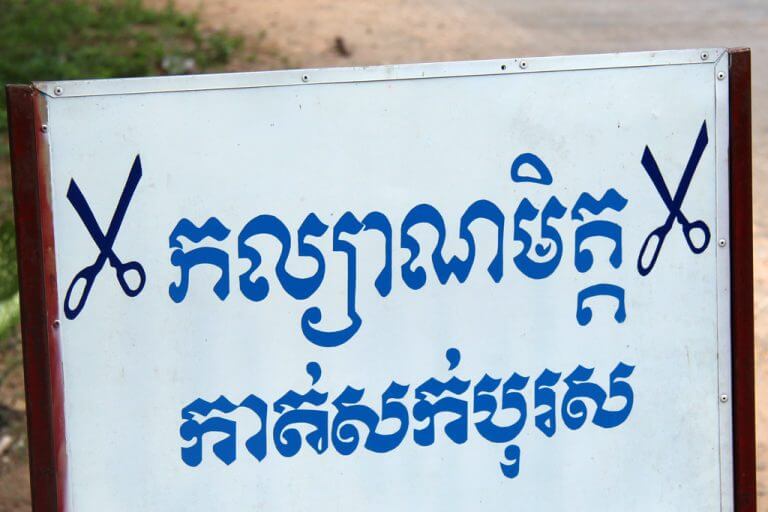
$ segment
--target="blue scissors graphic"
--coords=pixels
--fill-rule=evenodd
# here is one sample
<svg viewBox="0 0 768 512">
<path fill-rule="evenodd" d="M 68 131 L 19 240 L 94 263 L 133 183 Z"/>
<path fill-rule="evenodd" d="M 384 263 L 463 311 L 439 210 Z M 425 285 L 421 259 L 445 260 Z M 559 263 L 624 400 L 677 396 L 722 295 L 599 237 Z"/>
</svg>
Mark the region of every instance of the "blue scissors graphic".
<svg viewBox="0 0 768 512">
<path fill-rule="evenodd" d="M 102 232 L 89 205 L 75 181 L 71 179 L 67 193 L 67 198 L 78 214 L 100 251 L 94 263 L 84 268 L 75 275 L 66 293 L 64 304 L 65 315 L 69 319 L 75 319 L 82 310 L 97 276 L 107 261 L 116 271 L 118 281 L 122 289 L 130 298 L 139 294 L 145 285 L 146 277 L 145 272 L 141 264 L 135 261 L 124 263 L 115 255 L 113 248 L 114 242 L 134 192 L 142 175 L 140 158 L 137 154 L 132 166 L 106 234 Z M 79 301 L 72 308 L 72 295 L 77 286 L 78 282 L 84 280 L 85 282 Z M 135 287 L 131 287 L 125 276 L 130 272 L 135 272 L 138 276 L 138 283 Z"/>
<path fill-rule="evenodd" d="M 702 125 L 680 182 L 673 199 L 650 149 L 646 145 L 641 161 L 643 166 L 668 209 L 669 214 L 664 224 L 653 230 L 644 241 L 639 254 L 637 266 L 639 273 L 644 276 L 648 274 L 655 265 L 664 241 L 674 224 L 676 219 L 681 225 L 683 233 L 688 246 L 694 254 L 700 254 L 707 248 L 711 235 L 708 227 L 701 219 L 690 223 L 681 210 L 682 204 L 702 155 L 708 143 L 706 120 Z M 646 259 L 650 244 L 653 240 L 657 240 L 650 259 L 647 265 L 643 263 Z M 701 231 L 701 242 L 696 244 L 692 232 Z"/>
</svg>

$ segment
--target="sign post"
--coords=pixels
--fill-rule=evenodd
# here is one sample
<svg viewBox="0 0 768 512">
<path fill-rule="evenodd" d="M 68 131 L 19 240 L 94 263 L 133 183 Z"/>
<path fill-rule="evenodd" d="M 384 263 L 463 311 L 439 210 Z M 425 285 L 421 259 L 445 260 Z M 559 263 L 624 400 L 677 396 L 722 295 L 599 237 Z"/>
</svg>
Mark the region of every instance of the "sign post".
<svg viewBox="0 0 768 512">
<path fill-rule="evenodd" d="M 257 509 L 274 510 L 494 510 L 514 503 L 522 510 L 755 510 L 755 459 L 749 50 L 703 49 L 640 53 L 181 77 L 39 83 L 8 88 L 33 502 L 40 511 Z"/>
</svg>

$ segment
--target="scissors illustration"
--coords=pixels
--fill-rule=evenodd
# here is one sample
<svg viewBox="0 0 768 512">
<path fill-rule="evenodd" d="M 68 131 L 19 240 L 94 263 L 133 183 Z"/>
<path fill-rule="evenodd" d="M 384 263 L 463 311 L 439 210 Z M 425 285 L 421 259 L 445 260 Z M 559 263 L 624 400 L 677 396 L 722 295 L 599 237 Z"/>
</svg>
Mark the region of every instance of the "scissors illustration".
<svg viewBox="0 0 768 512">
<path fill-rule="evenodd" d="M 118 281 L 122 289 L 130 298 L 139 294 L 145 285 L 146 277 L 145 272 L 141 264 L 135 261 L 124 263 L 115 255 L 113 248 L 114 242 L 134 192 L 142 175 L 140 158 L 137 154 L 132 166 L 106 234 L 103 233 L 96 220 L 91 209 L 76 182 L 71 179 L 67 193 L 67 198 L 78 214 L 100 251 L 94 263 L 84 268 L 75 275 L 66 293 L 64 304 L 65 315 L 69 320 L 77 317 L 83 308 L 97 276 L 107 260 L 116 271 Z M 79 281 L 85 282 L 79 301 L 72 307 L 72 295 Z M 138 284 L 133 288 L 126 279 L 126 275 L 130 272 L 135 272 L 138 276 Z"/>
<path fill-rule="evenodd" d="M 683 233 L 688 246 L 694 254 L 700 254 L 707 248 L 711 235 L 708 227 L 701 219 L 690 223 L 681 210 L 682 204 L 702 155 L 708 143 L 706 120 L 702 125 L 680 182 L 673 199 L 650 149 L 646 146 L 641 161 L 643 166 L 668 209 L 669 214 L 664 224 L 653 230 L 644 241 L 639 254 L 637 266 L 639 273 L 644 276 L 648 274 L 655 265 L 664 241 L 674 224 L 676 219 L 681 225 Z M 643 262 L 646 258 L 650 245 L 655 239 L 656 241 L 650 260 L 646 266 Z M 698 245 L 691 234 L 695 231 L 700 231 L 702 240 Z"/>
</svg>

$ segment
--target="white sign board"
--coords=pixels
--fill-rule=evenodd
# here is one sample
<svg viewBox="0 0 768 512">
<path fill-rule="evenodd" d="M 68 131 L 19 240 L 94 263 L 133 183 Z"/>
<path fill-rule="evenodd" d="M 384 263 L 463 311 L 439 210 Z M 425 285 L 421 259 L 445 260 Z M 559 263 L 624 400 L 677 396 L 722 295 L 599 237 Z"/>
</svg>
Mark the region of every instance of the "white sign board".
<svg viewBox="0 0 768 512">
<path fill-rule="evenodd" d="M 126 80 L 42 83 L 55 253 L 66 463 L 65 503 L 71 511 L 364 510 L 728 510 L 732 507 L 729 278 L 728 229 L 728 85 L 728 55 L 722 49 Z"/>
</svg>

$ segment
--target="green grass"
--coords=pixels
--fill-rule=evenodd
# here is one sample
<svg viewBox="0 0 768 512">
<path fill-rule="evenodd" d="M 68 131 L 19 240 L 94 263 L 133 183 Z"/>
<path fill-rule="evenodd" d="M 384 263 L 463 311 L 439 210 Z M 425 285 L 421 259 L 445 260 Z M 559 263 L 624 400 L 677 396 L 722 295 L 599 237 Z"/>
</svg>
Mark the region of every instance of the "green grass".
<svg viewBox="0 0 768 512">
<path fill-rule="evenodd" d="M 241 38 L 222 31 L 203 31 L 196 15 L 179 12 L 171 2 L 162 10 L 149 9 L 139 0 L 0 0 L 0 83 L 28 83 L 34 80 L 57 80 L 87 78 L 106 78 L 198 72 L 226 64 L 232 55 L 242 44 Z M 5 98 L 3 94 L 0 103 L 0 133 L 7 130 Z"/>
</svg>

